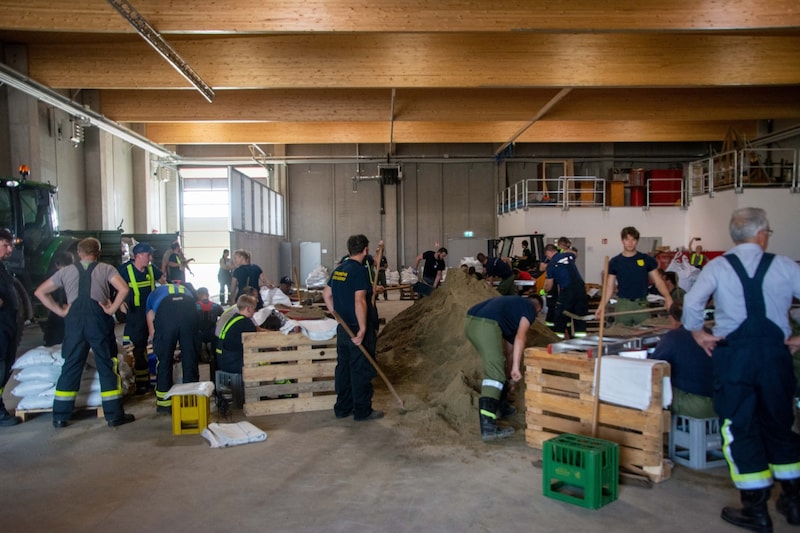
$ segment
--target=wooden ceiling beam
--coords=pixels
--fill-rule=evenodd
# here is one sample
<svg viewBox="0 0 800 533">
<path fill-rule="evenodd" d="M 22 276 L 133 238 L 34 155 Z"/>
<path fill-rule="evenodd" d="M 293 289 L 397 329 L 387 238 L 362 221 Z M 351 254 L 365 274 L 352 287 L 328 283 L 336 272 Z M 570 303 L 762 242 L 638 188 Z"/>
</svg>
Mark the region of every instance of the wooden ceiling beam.
<svg viewBox="0 0 800 533">
<path fill-rule="evenodd" d="M 306 0 L 302 2 L 283 0 L 195 0 L 188 2 L 157 0 L 136 0 L 135 7 L 162 33 L 215 33 L 334 32 L 414 32 L 561 31 L 578 32 L 696 30 L 740 30 L 794 28 L 800 27 L 800 8 L 795 0 L 759 0 L 756 5 L 750 0 L 673 0 L 669 2 L 633 2 L 629 0 L 534 0 L 523 2 L 515 0 L 495 0 L 489 4 L 467 0 L 397 0 L 390 2 L 367 2 L 363 0 Z M 0 7 L 3 17 L 2 27 L 16 30 L 78 32 L 131 32 L 130 28 L 117 18 L 105 0 L 71 0 L 68 9 L 53 0 L 1 0 Z"/>
<path fill-rule="evenodd" d="M 800 84 L 800 64 L 797 60 L 800 35 L 778 36 L 677 34 L 470 34 L 317 34 L 175 39 L 170 43 L 214 89 L 239 88 L 284 88 L 535 87 L 684 87 Z M 134 41 L 105 46 L 92 44 L 29 45 L 29 77 L 53 88 L 155 89 L 160 88 L 185 88 L 188 84 L 142 42 Z"/>
<path fill-rule="evenodd" d="M 389 121 L 372 122 L 258 123 L 233 124 L 229 123 L 153 123 L 146 126 L 146 136 L 159 144 L 291 144 L 388 143 Z M 545 143 L 564 142 L 691 142 L 722 141 L 730 125 L 749 138 L 756 136 L 756 121 L 727 121 L 723 122 L 683 121 L 551 121 L 543 120 L 536 123 L 518 138 L 517 142 Z M 525 122 L 394 122 L 394 144 L 413 143 L 502 143 L 522 127 Z"/>
<path fill-rule="evenodd" d="M 160 90 L 149 91 L 105 90 L 100 92 L 101 113 L 118 122 L 238 122 L 381 121 L 386 119 L 386 102 L 392 97 L 389 89 L 279 90 L 238 90 L 218 91 L 213 106 L 203 105 L 192 91 Z M 548 120 L 697 120 L 713 120 L 800 119 L 800 85 L 786 87 L 743 87 L 688 89 L 576 89 L 547 115 Z M 399 89 L 396 96 L 395 119 L 401 121 L 516 121 L 529 119 L 558 92 L 553 89 Z"/>
</svg>

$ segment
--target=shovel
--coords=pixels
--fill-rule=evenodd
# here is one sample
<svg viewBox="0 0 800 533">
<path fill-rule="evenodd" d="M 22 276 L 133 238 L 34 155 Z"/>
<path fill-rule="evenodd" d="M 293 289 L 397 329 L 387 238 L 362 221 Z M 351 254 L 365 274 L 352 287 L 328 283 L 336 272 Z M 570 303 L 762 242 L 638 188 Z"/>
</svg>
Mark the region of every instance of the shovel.
<svg viewBox="0 0 800 533">
<path fill-rule="evenodd" d="M 405 412 L 405 408 L 402 400 L 386 376 L 380 368 L 374 359 L 369 353 L 364 346 L 360 344 L 358 347 L 370 363 L 373 366 L 392 394 L 397 401 L 401 409 Z M 331 310 L 331 313 L 333 317 L 337 322 L 345 331 L 350 338 L 355 336 L 351 329 L 348 326 L 335 311 Z"/>
</svg>

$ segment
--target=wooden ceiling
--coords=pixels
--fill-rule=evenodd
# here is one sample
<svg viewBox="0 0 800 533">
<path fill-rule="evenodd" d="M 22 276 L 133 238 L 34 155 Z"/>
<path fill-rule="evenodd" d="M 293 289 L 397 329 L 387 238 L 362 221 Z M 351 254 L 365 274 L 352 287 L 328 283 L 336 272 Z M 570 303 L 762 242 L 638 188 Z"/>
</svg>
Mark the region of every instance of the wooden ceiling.
<svg viewBox="0 0 800 533">
<path fill-rule="evenodd" d="M 161 144 L 442 143 L 573 142 L 657 142 L 722 140 L 731 125 L 752 139 L 758 119 L 800 120 L 800 3 L 796 0 L 673 0 L 667 3 L 642 0 L 477 1 L 473 0 L 336 0 L 274 1 L 252 0 L 129 0 L 144 17 L 217 94 L 211 104 L 149 46 L 106 0 L 0 0 L 0 42 L 6 45 L 23 44 L 27 53 L 28 77 L 54 89 L 99 90 L 100 113 L 119 123 L 143 123 L 145 136 Z"/>
</svg>

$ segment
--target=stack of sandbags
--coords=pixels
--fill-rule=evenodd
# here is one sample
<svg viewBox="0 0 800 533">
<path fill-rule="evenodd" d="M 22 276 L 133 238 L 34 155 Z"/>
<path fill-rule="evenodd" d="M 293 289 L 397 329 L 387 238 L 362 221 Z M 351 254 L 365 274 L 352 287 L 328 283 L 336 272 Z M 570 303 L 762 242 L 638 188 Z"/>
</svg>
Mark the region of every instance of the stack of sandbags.
<svg viewBox="0 0 800 533">
<path fill-rule="evenodd" d="M 19 382 L 10 392 L 20 399 L 17 410 L 52 409 L 56 385 L 60 375 L 64 361 L 61 354 L 61 345 L 50 347 L 39 347 L 31 349 L 16 360 L 13 366 L 15 380 Z M 102 404 L 100 383 L 92 352 L 90 352 L 80 385 L 80 390 L 75 403 L 76 407 L 97 407 Z M 122 384 L 123 394 L 131 394 L 135 388 L 133 370 L 121 359 L 118 368 Z"/>
<path fill-rule="evenodd" d="M 392 286 L 399 285 L 400 281 L 400 271 L 395 271 L 387 270 L 386 275 L 386 281 L 388 286 Z"/>
<path fill-rule="evenodd" d="M 411 267 L 407 267 L 400 272 L 400 280 L 401 284 L 406 285 L 412 285 L 419 281 L 417 274 Z"/>
</svg>

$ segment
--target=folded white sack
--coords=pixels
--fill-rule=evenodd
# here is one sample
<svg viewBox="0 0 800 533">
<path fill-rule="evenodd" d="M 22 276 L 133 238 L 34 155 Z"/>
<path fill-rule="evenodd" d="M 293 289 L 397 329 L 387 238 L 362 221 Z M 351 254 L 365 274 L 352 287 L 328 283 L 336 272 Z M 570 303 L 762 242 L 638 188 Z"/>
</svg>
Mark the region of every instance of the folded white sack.
<svg viewBox="0 0 800 533">
<path fill-rule="evenodd" d="M 207 381 L 201 382 L 189 383 L 173 385 L 165 395 L 165 399 L 173 396 L 186 395 L 200 395 L 209 397 L 213 394 L 215 386 L 213 382 Z"/>
<path fill-rule="evenodd" d="M 211 423 L 203 430 L 201 434 L 210 444 L 212 448 L 228 447 L 256 442 L 266 441 L 268 435 L 264 431 L 258 428 L 251 423 L 246 421 L 236 423 L 226 424 Z"/>
</svg>

